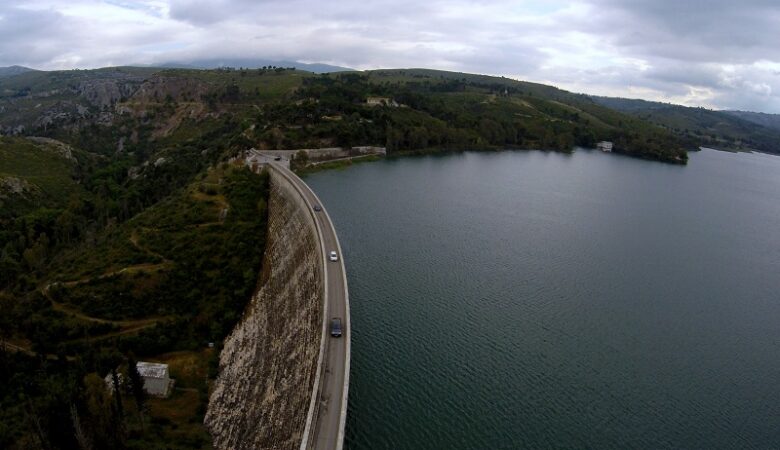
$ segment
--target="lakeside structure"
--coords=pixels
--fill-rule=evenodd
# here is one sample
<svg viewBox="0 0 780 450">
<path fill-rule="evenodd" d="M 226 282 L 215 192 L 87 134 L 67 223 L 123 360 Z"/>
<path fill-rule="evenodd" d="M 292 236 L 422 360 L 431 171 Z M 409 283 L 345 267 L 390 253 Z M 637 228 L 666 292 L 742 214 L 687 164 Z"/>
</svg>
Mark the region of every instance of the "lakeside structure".
<svg viewBox="0 0 780 450">
<path fill-rule="evenodd" d="M 601 141 L 596 144 L 596 148 L 604 152 L 612 152 L 613 148 L 613 142 L 607 141 Z"/>
</svg>

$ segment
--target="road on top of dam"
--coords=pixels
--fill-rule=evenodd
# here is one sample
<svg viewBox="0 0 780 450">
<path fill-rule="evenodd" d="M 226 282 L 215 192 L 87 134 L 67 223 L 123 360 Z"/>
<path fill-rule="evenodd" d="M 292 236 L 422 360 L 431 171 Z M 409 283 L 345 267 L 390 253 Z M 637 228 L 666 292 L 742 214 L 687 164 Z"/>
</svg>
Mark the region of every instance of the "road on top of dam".
<svg viewBox="0 0 780 450">
<path fill-rule="evenodd" d="M 273 163 L 274 167 L 287 175 L 290 180 L 297 184 L 310 208 L 316 205 L 320 207 L 321 211 L 312 210 L 321 230 L 325 252 L 323 256 L 327 275 L 325 286 L 328 302 L 325 317 L 328 329 L 323 339 L 327 340 L 323 348 L 325 352 L 321 369 L 323 373 L 319 390 L 319 405 L 311 427 L 312 439 L 308 439 L 311 444 L 310 448 L 321 450 L 339 450 L 343 447 L 348 388 L 350 321 L 348 315 L 348 297 L 343 257 L 332 222 L 324 207 L 311 189 L 296 175 L 282 165 Z M 330 318 L 338 317 L 342 319 L 343 329 L 342 337 L 331 337 L 330 332 Z M 335 250 L 338 255 L 338 262 L 329 261 L 328 254 Z"/>
</svg>

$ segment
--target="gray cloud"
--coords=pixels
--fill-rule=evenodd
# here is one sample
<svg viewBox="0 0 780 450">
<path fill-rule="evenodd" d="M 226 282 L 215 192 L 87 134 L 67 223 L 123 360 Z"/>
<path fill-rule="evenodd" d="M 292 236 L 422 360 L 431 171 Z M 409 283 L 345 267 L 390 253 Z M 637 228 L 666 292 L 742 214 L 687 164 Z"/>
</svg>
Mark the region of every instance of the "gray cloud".
<svg viewBox="0 0 780 450">
<path fill-rule="evenodd" d="M 777 44 L 780 27 L 780 7 L 775 0 L 747 0 L 738 2 L 723 0 L 587 0 L 583 2 L 532 0 L 432 0 L 427 2 L 378 0 L 323 2 L 311 0 L 72 0 L 66 3 L 55 0 L 6 0 L 0 7 L 0 65 L 23 64 L 44 68 L 94 67 L 115 64 L 181 61 L 205 58 L 266 58 L 324 62 L 363 69 L 383 67 L 427 67 L 502 75 L 555 84 L 575 91 L 637 97 L 723 108 L 741 108 L 780 113 L 780 48 Z"/>
<path fill-rule="evenodd" d="M 776 60 L 780 57 L 780 47 L 776 46 L 780 24 L 780 7 L 776 1 L 766 0 L 732 1 L 728 0 L 691 0 L 687 1 L 655 0 L 622 1 L 618 0 L 591 0 L 594 11 L 598 11 L 595 17 L 600 26 L 610 30 L 610 39 L 616 46 L 630 49 L 635 55 L 682 59 L 689 61 L 728 63 L 745 63 L 764 58 L 772 58 Z"/>
<path fill-rule="evenodd" d="M 28 62 L 41 64 L 56 58 L 61 54 L 62 49 L 61 44 L 63 39 L 67 40 L 74 30 L 61 14 L 55 11 L 31 11 L 18 8 L 4 3 L 0 8 L 0 60 Z M 45 34 L 40 30 L 46 30 Z"/>
</svg>

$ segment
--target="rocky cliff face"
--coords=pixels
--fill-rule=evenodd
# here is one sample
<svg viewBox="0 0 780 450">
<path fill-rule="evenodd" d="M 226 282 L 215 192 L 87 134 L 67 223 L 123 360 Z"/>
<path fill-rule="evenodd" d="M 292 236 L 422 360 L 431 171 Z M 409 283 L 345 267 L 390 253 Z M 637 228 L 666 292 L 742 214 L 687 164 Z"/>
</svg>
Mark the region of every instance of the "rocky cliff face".
<svg viewBox="0 0 780 450">
<path fill-rule="evenodd" d="M 211 396 L 205 422 L 213 437 L 215 449 L 298 449 L 304 428 L 315 374 L 321 335 L 321 320 L 324 283 L 319 244 L 313 219 L 303 201 L 283 177 L 272 173 L 269 206 L 269 229 L 261 287 L 249 304 L 242 319 L 225 342 L 220 358 L 220 373 Z"/>
</svg>

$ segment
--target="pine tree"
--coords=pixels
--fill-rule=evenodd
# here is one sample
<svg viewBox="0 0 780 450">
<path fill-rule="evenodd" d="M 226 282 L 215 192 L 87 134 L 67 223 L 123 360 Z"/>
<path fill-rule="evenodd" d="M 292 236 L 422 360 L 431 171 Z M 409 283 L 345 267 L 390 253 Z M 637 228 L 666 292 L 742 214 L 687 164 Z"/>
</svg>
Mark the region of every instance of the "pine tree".
<svg viewBox="0 0 780 450">
<path fill-rule="evenodd" d="M 137 362 L 132 353 L 128 357 L 128 375 L 131 391 L 135 401 L 141 424 L 142 431 L 144 428 L 144 416 L 146 405 L 146 394 L 144 388 L 144 381 L 137 368 Z"/>
</svg>

